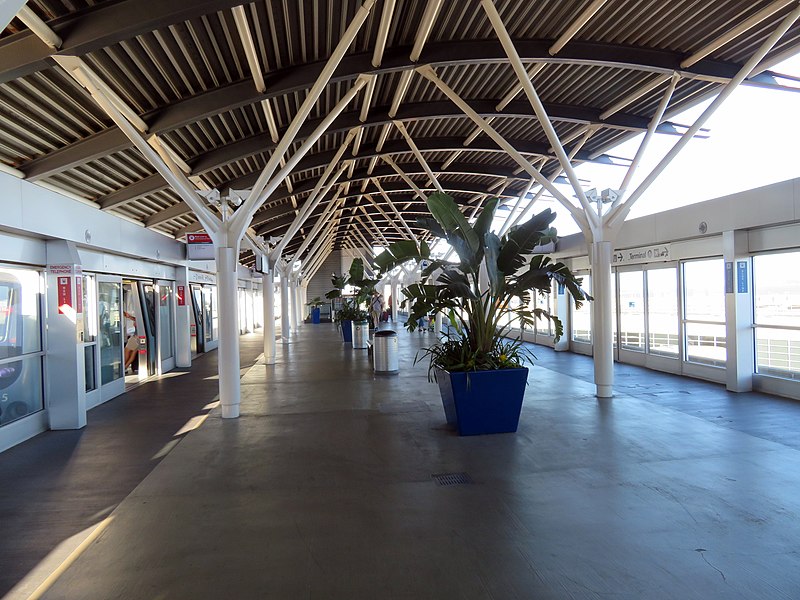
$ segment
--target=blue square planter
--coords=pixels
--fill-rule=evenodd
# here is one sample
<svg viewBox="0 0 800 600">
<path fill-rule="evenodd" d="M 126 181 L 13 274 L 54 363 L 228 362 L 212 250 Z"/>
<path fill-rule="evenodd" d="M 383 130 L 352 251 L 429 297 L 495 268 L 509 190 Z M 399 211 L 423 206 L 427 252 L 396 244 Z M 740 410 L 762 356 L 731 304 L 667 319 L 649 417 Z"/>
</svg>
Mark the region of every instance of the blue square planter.
<svg viewBox="0 0 800 600">
<path fill-rule="evenodd" d="M 312 324 L 319 324 L 320 322 L 320 315 L 321 311 L 319 307 L 313 307 L 311 311 L 311 320 Z"/>
<path fill-rule="evenodd" d="M 528 372 L 528 368 L 524 368 L 471 372 L 449 372 L 437 369 L 437 379 L 448 424 L 456 425 L 459 435 L 465 436 L 472 435 L 517 432 Z"/>
<path fill-rule="evenodd" d="M 345 343 L 352 343 L 352 320 L 343 320 L 338 324 L 340 325 L 343 341 Z"/>
</svg>

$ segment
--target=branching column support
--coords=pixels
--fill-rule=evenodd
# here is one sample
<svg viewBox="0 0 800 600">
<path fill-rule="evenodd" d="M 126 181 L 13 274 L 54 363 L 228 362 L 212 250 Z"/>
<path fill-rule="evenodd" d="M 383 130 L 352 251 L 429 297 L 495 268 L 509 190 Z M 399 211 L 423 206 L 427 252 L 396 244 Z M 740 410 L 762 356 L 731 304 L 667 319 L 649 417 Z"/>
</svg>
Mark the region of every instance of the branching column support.
<svg viewBox="0 0 800 600">
<path fill-rule="evenodd" d="M 264 326 L 264 359 L 266 364 L 275 364 L 277 351 L 276 346 L 275 307 L 275 286 L 274 282 L 275 264 L 270 261 L 269 257 L 269 253 L 264 253 L 262 260 L 265 266 L 262 280 L 263 296 Z"/>
<path fill-rule="evenodd" d="M 307 275 L 309 281 L 314 277 L 327 259 L 330 255 L 332 251 L 333 247 L 332 240 L 323 250 L 320 254 L 315 264 L 309 271 Z"/>
<path fill-rule="evenodd" d="M 800 6 L 790 13 L 690 128 L 625 202 L 624 193 L 655 130 L 662 119 L 678 80 L 678 75 L 673 75 L 660 104 L 652 118 L 646 135 L 625 177 L 619 194 L 606 214 L 602 214 L 602 204 L 593 210 L 565 152 L 499 15 L 492 0 L 480 0 L 490 21 L 539 120 L 563 169 L 567 175 L 583 210 L 579 220 L 576 206 L 565 204 L 560 195 L 555 195 L 570 211 L 583 230 L 589 244 L 593 286 L 593 336 L 596 392 L 599 398 L 611 397 L 613 393 L 613 353 L 611 259 L 614 242 L 624 220 L 634 203 L 647 189 L 741 82 L 745 80 L 800 16 Z M 618 110 L 644 92 L 640 89 L 604 112 L 601 119 Z M 662 76 L 647 85 L 646 91 L 654 89 L 668 80 L 670 76 Z M 417 69 L 422 74 L 431 80 L 432 68 Z M 492 135 L 490 127 L 484 126 L 484 130 L 500 145 L 499 136 Z M 720 38 L 716 43 L 721 45 L 732 39 L 731 35 Z M 766 18 L 768 11 L 764 10 L 754 22 Z M 592 3 L 587 14 L 601 2 Z M 777 11 L 779 2 L 768 10 Z"/>
<path fill-rule="evenodd" d="M 240 243 L 247 231 L 253 215 L 272 191 L 287 177 L 296 164 L 323 133 L 365 82 L 361 76 L 343 100 L 312 135 L 313 142 L 306 144 L 286 162 L 284 154 L 294 141 L 304 123 L 369 14 L 376 0 L 365 0 L 340 40 L 286 132 L 280 141 L 243 206 L 231 217 L 220 220 L 207 208 L 186 175 L 186 165 L 154 136 L 149 140 L 153 147 L 141 136 L 147 129 L 146 124 L 78 57 L 60 56 L 55 58 L 66 71 L 87 89 L 97 103 L 105 111 L 193 211 L 214 242 L 216 257 L 220 315 L 219 371 L 220 400 L 223 418 L 234 418 L 239 416 L 240 386 L 238 332 L 237 266 Z M 239 11 L 237 24 L 246 47 L 249 36 L 243 13 Z M 257 86 L 262 85 L 257 61 L 249 57 Z M 272 178 L 279 163 L 285 165 L 278 175 Z M 270 132 L 275 140 L 275 131 Z"/>
<path fill-rule="evenodd" d="M 290 315 L 289 284 L 290 266 L 283 262 L 279 268 L 280 284 L 281 320 L 281 339 L 283 344 L 288 344 L 290 340 Z"/>
<path fill-rule="evenodd" d="M 337 199 L 341 193 L 341 187 L 330 202 L 296 253 L 296 256 L 302 256 L 311 244 L 315 243 L 319 234 L 330 221 L 334 212 L 344 204 L 344 200 Z M 314 253 L 313 249 L 310 254 Z"/>
<path fill-rule="evenodd" d="M 416 236 L 392 200 L 380 184 L 377 178 L 371 179 L 381 195 L 393 211 L 405 229 L 412 240 L 416 239 Z"/>
<path fill-rule="evenodd" d="M 383 209 L 372 197 L 370 194 L 364 194 L 364 196 L 378 211 L 397 232 L 402 238 L 408 239 L 408 233 L 399 227 L 399 226 Z"/>
<path fill-rule="evenodd" d="M 592 210 L 577 176 L 540 99 L 527 75 L 524 66 L 492 0 L 481 0 L 482 5 L 505 51 L 529 101 L 552 147 L 576 194 L 590 226 L 594 229 L 600 226 L 600 219 Z"/>
<path fill-rule="evenodd" d="M 439 78 L 435 72 L 429 65 L 416 68 L 418 72 L 433 83 L 466 115 L 485 133 L 531 176 L 549 192 L 567 209 L 584 232 L 590 230 L 589 222 L 583 211 L 577 207 L 538 170 L 528 161 L 484 119 Z"/>
<path fill-rule="evenodd" d="M 274 250 L 274 256 L 280 256 L 288 244 L 304 224 L 347 168 L 348 162 L 342 165 L 333 178 L 328 181 L 333 171 L 342 157 L 355 136 L 355 130 L 351 130 L 324 171 L 304 205 L 284 236 Z M 357 90 L 350 90 L 354 94 Z M 325 188 L 321 191 L 323 184 Z"/>
</svg>

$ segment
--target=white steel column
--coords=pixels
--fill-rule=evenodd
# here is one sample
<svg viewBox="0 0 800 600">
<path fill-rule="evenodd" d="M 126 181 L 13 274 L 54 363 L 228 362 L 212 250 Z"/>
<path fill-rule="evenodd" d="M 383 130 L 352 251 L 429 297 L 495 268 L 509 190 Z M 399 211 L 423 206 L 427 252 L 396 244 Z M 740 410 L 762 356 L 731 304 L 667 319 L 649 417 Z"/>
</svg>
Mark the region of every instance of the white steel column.
<svg viewBox="0 0 800 600">
<path fill-rule="evenodd" d="M 295 283 L 294 287 L 295 291 L 295 331 L 298 332 L 303 325 L 303 319 L 304 315 L 303 306 L 303 287 L 298 274 L 295 278 Z"/>
<path fill-rule="evenodd" d="M 46 396 L 48 400 L 49 429 L 62 430 L 83 428 L 87 422 L 84 361 L 82 344 L 84 313 L 77 313 L 78 300 L 76 280 L 81 274 L 81 262 L 74 243 L 62 240 L 51 240 L 46 242 L 48 267 L 45 300 L 47 307 L 47 369 L 45 373 Z M 67 286 L 70 291 L 71 306 L 61 304 L 58 291 L 60 286 Z M 122 353 L 120 349 L 119 354 L 121 360 Z"/>
<path fill-rule="evenodd" d="M 176 266 L 176 285 L 183 288 L 183 296 L 182 300 L 183 304 L 176 307 L 176 350 L 175 354 L 176 362 L 176 367 L 185 368 L 191 367 L 191 318 L 190 313 L 192 304 L 190 284 L 188 279 L 189 275 L 188 262 L 183 265 Z"/>
<path fill-rule="evenodd" d="M 281 307 L 281 330 L 282 342 L 285 344 L 289 343 L 290 335 L 290 305 L 289 296 L 288 267 L 279 271 L 280 279 Z"/>
<path fill-rule="evenodd" d="M 561 322 L 564 329 L 564 333 L 558 342 L 554 342 L 554 351 L 568 351 L 571 337 L 572 327 L 572 316 L 570 312 L 570 297 L 566 292 L 565 287 L 557 286 L 556 293 L 555 306 L 550 307 L 551 313 L 558 317 Z"/>
<path fill-rule="evenodd" d="M 726 369 L 726 386 L 729 391 L 738 392 L 752 391 L 753 371 L 755 362 L 754 349 L 755 345 L 752 308 L 752 263 L 749 252 L 747 231 L 724 231 L 723 236 L 723 254 L 726 271 L 725 311 L 727 348 Z"/>
<path fill-rule="evenodd" d="M 612 244 L 609 240 L 591 243 L 592 294 L 594 298 L 592 305 L 593 314 L 592 333 L 594 360 L 594 375 L 597 397 L 602 398 L 613 397 L 613 336 L 612 317 L 613 305 L 611 279 L 611 268 Z"/>
<path fill-rule="evenodd" d="M 399 322 L 398 318 L 400 286 L 397 277 L 394 277 L 391 282 L 391 303 L 392 319 L 395 324 Z"/>
<path fill-rule="evenodd" d="M 439 310 L 435 315 L 435 333 L 437 337 L 442 335 L 443 321 L 444 314 Z"/>
<path fill-rule="evenodd" d="M 267 262 L 267 271 L 263 275 L 263 302 L 264 324 L 264 359 L 266 364 L 275 364 L 276 360 L 276 347 L 275 314 L 274 265 Z M 266 254 L 262 260 L 268 261 Z"/>
<path fill-rule="evenodd" d="M 289 293 L 288 300 L 289 320 L 291 336 L 296 336 L 298 331 L 297 328 L 297 288 L 296 279 L 291 275 L 287 276 Z M 291 264 L 290 266 L 287 268 L 291 268 Z"/>
<path fill-rule="evenodd" d="M 238 249 L 219 245 L 216 250 L 219 315 L 219 378 L 221 410 L 223 418 L 234 418 L 239 416 L 240 391 L 240 365 L 237 284 L 237 275 Z"/>
</svg>

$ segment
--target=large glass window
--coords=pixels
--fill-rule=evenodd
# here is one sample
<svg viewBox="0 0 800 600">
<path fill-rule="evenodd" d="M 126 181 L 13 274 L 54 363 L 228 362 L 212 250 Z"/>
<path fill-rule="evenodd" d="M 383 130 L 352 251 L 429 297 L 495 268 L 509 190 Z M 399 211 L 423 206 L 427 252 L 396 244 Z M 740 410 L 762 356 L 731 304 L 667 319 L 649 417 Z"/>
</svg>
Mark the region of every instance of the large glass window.
<svg viewBox="0 0 800 600">
<path fill-rule="evenodd" d="M 620 346 L 624 349 L 645 352 L 645 319 L 644 296 L 644 278 L 643 271 L 627 271 L 619 273 Z"/>
<path fill-rule="evenodd" d="M 532 311 L 538 308 L 552 315 L 556 312 L 553 308 L 557 306 L 557 284 L 553 282 L 550 293 L 542 295 L 535 291 L 531 291 L 531 298 L 529 308 Z M 535 319 L 534 328 L 535 332 L 539 335 L 550 336 L 554 336 L 554 329 L 552 321 L 544 317 Z"/>
<path fill-rule="evenodd" d="M 800 256 L 800 251 L 787 253 L 755 256 L 753 260 L 756 355 L 756 371 L 759 373 L 800 380 L 800 271 L 797 267 Z"/>
<path fill-rule="evenodd" d="M 82 289 L 83 297 L 83 316 L 84 348 L 84 359 L 85 391 L 88 392 L 97 389 L 96 348 L 96 341 L 98 333 L 97 326 L 98 317 L 97 312 L 98 305 L 97 301 L 96 278 L 92 275 L 83 275 Z"/>
<path fill-rule="evenodd" d="M 677 271 L 674 267 L 646 270 L 647 283 L 648 317 L 648 353 L 677 357 L 679 353 L 679 326 L 677 284 Z"/>
<path fill-rule="evenodd" d="M 100 358 L 101 383 L 106 384 L 122 377 L 123 356 L 122 351 L 121 296 L 121 284 L 116 282 L 107 282 L 99 281 L 97 285 L 98 289 Z"/>
<path fill-rule="evenodd" d="M 690 261 L 683 263 L 684 297 L 684 322 L 686 357 L 687 361 L 717 366 L 725 366 L 727 356 L 726 349 L 724 279 L 724 264 L 722 259 Z"/>
<path fill-rule="evenodd" d="M 574 305 L 571 301 L 572 309 L 572 340 L 580 342 L 591 343 L 591 302 L 584 302 L 579 309 L 575 309 Z M 591 294 L 591 276 L 588 274 L 579 274 L 582 279 L 582 288 Z"/>
<path fill-rule="evenodd" d="M 210 341 L 218 339 L 218 312 L 216 286 L 203 286 L 204 317 L 205 321 L 204 326 L 205 340 Z"/>
<path fill-rule="evenodd" d="M 41 273 L 35 270 L 0 267 L 0 426 L 44 409 L 42 376 L 41 302 L 43 287 Z"/>
</svg>

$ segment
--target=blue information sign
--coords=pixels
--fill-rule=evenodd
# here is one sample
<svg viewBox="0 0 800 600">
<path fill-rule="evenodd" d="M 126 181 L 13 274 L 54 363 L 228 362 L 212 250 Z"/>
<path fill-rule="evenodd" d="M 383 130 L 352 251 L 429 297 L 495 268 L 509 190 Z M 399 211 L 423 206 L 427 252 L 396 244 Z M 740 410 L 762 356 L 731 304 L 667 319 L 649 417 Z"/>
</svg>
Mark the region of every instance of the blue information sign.
<svg viewBox="0 0 800 600">
<path fill-rule="evenodd" d="M 737 261 L 737 293 L 748 293 L 748 276 L 747 261 Z"/>
<path fill-rule="evenodd" d="M 733 262 L 727 261 L 725 264 L 725 293 L 734 293 L 734 283 L 733 266 Z"/>
</svg>

